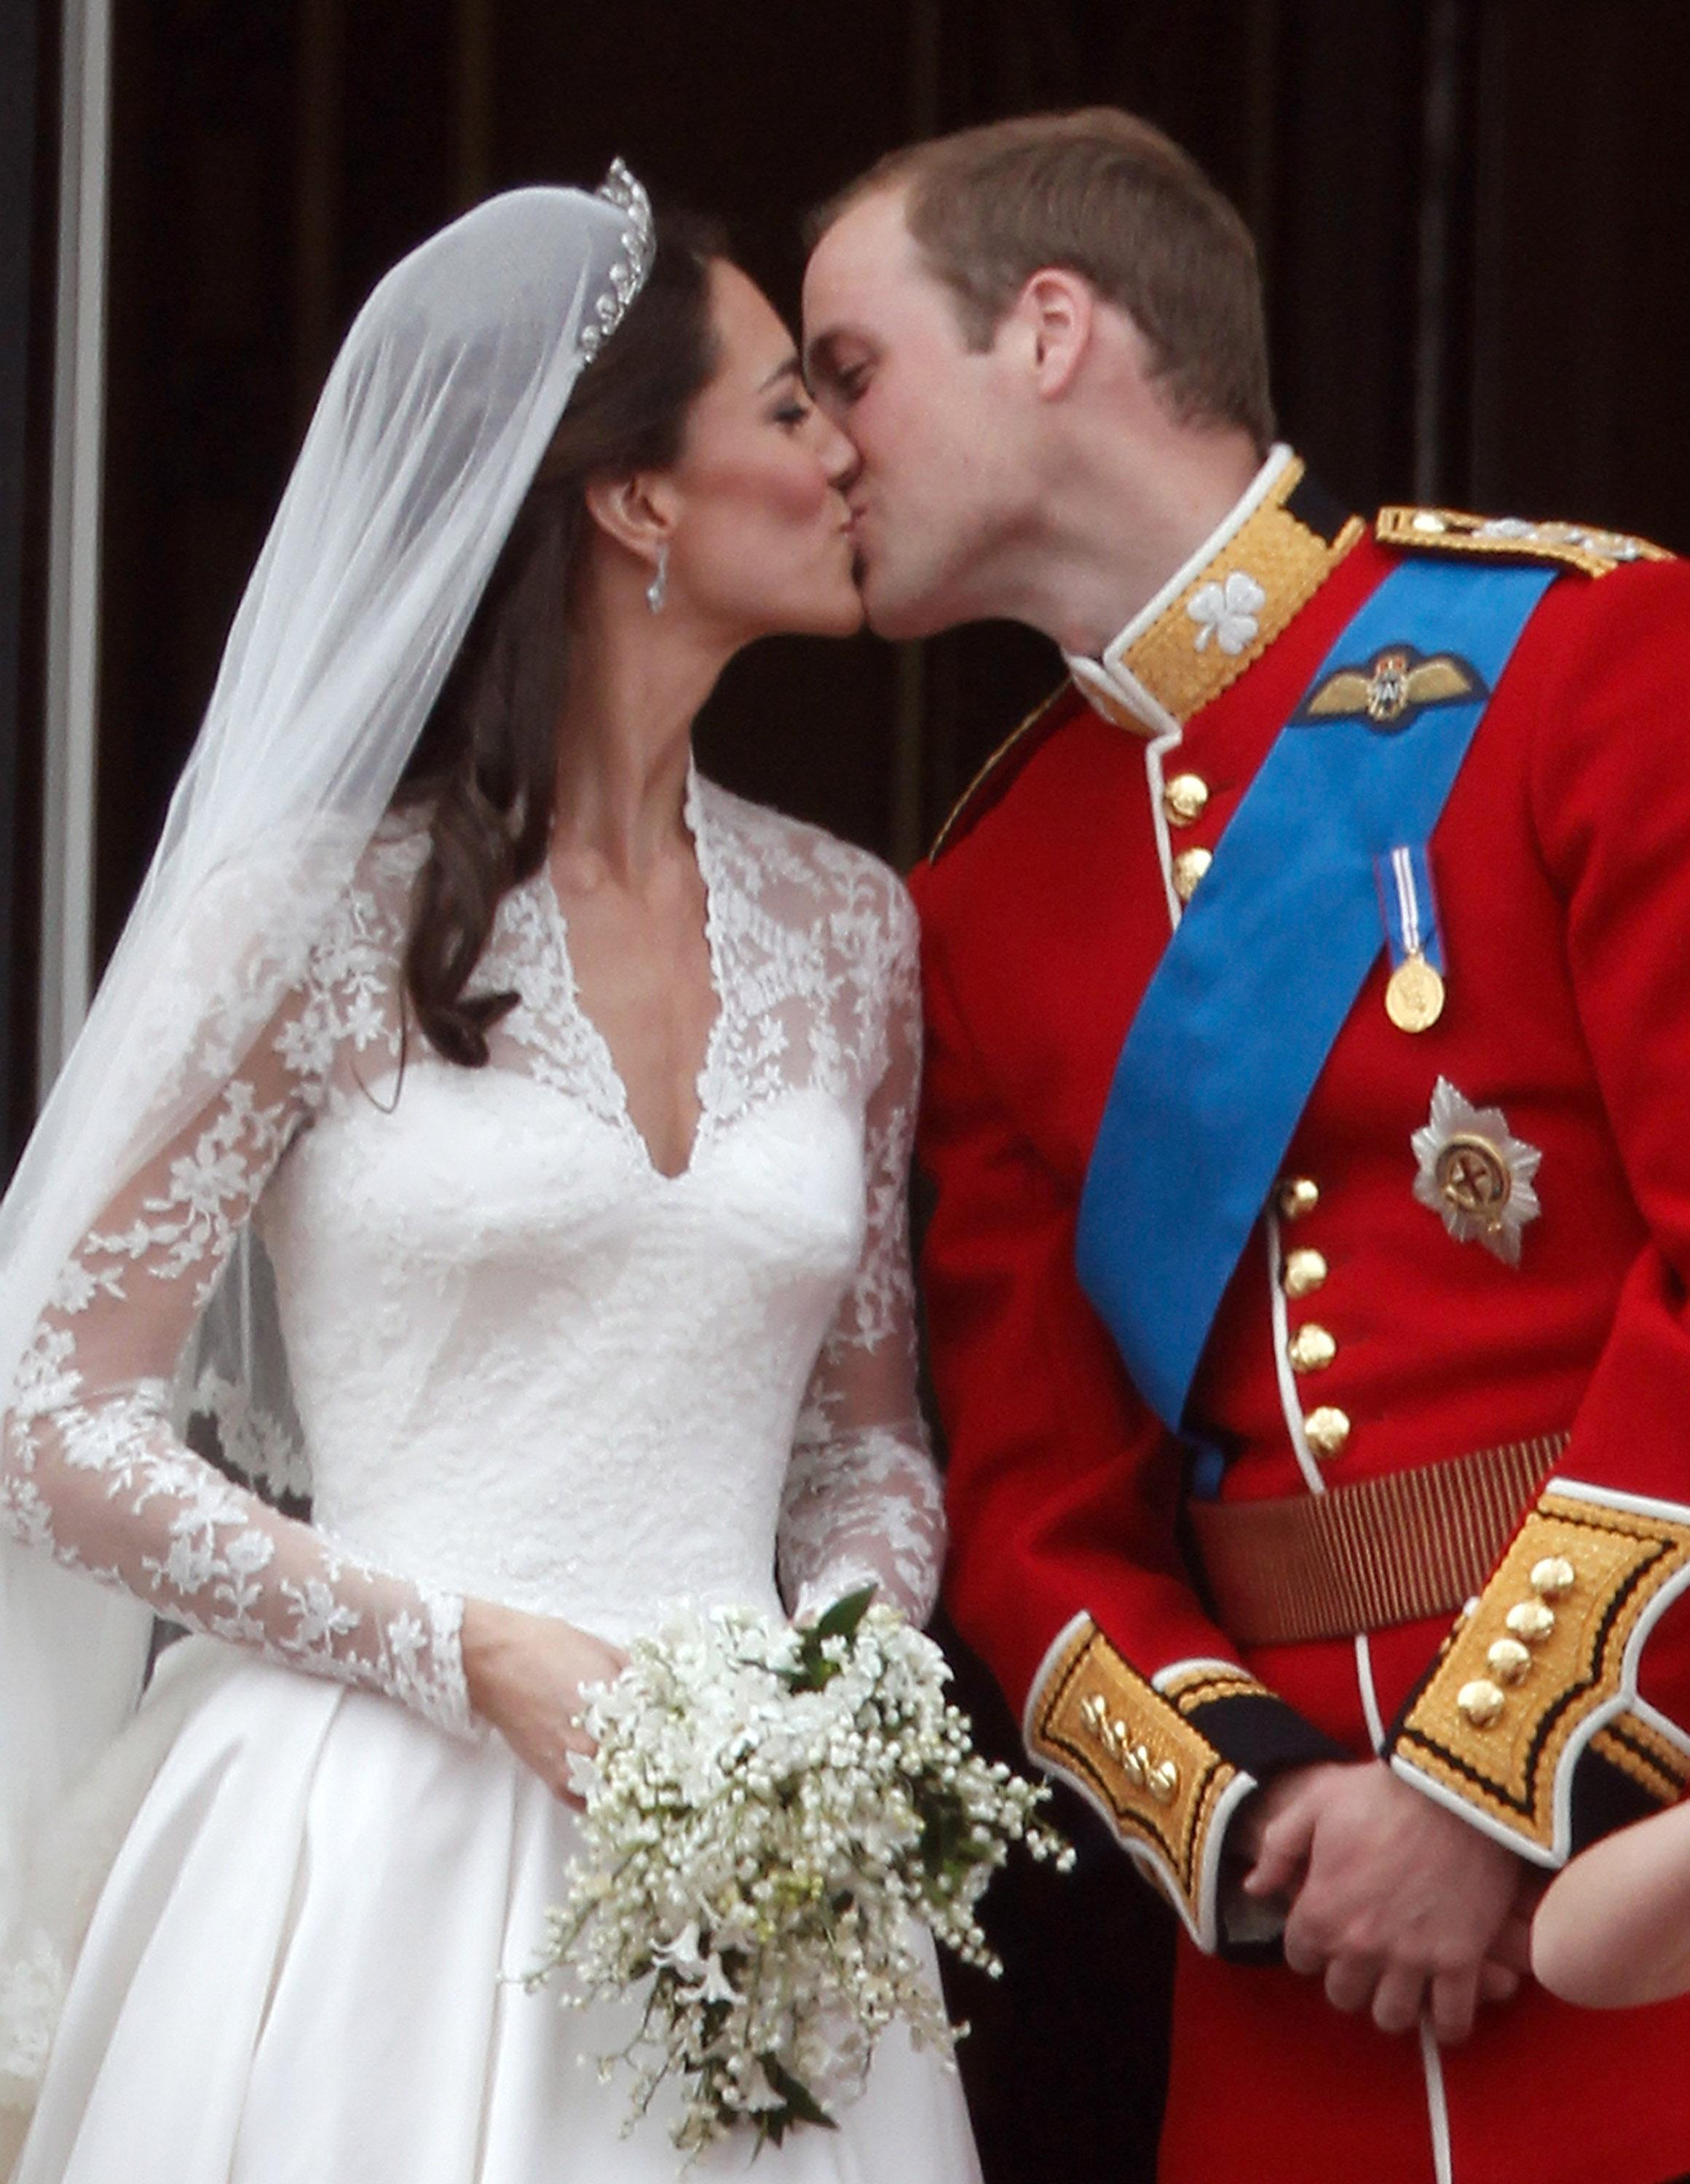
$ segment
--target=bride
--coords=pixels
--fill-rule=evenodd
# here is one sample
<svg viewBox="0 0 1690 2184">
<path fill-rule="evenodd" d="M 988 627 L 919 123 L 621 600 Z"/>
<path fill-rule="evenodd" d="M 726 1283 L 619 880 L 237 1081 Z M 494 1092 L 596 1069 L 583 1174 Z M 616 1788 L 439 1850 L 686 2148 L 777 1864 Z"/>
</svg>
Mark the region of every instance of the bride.
<svg viewBox="0 0 1690 2184">
<path fill-rule="evenodd" d="M 620 2137 L 623 2093 L 577 2063 L 623 2042 L 628 2028 L 519 1987 L 570 1858 L 583 1688 L 615 1674 L 627 1639 L 680 1599 L 803 1613 L 868 1579 L 913 1618 L 929 1609 L 943 1546 L 939 1496 L 915 1402 L 903 1190 L 919 1057 L 911 910 L 896 881 L 869 855 L 715 788 L 693 770 L 690 723 L 726 660 L 765 632 L 855 630 L 844 440 L 808 404 L 789 339 L 763 297 L 699 231 L 652 222 L 639 187 L 619 169 L 600 194 L 533 188 L 488 202 L 424 245 L 382 282 L 347 339 L 233 629 L 209 712 L 120 954 L 0 1215 L 0 1366 L 16 1362 L 0 1475 L 5 1883 L 14 1918 L 0 1983 L 0 2097 L 32 2109 L 16 2184 L 640 2184 L 677 2169 L 661 2114 Z M 799 2131 L 761 2165 L 784 2180 L 968 2180 L 979 2175 L 956 2079 L 895 2032 L 838 2132 Z M 185 1627 L 126 1729 L 153 1616 Z M 730 2141 L 700 2165 L 739 2171 L 748 2148 Z"/>
</svg>

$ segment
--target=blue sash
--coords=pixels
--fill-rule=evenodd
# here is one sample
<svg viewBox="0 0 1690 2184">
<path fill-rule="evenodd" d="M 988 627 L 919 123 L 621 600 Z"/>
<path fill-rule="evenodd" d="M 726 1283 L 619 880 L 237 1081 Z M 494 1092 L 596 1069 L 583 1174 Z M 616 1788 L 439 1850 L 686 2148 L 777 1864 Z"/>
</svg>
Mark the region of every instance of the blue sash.
<svg viewBox="0 0 1690 2184">
<path fill-rule="evenodd" d="M 1193 1379 L 1223 1294 L 1268 1197 L 1309 1095 L 1383 943 L 1374 861 L 1397 844 L 1429 839 L 1495 686 L 1529 617 L 1557 571 L 1426 559 L 1405 560 L 1374 592 L 1341 634 L 1297 712 L 1280 732 L 1217 846 L 1214 858 L 1146 991 L 1127 1034 L 1092 1154 L 1079 1210 L 1075 1255 L 1081 1285 L 1105 1321 L 1140 1391 L 1171 1429 L 1180 1429 Z M 1452 655 L 1469 671 L 1470 695 L 1408 709 L 1396 726 L 1357 716 L 1312 718 L 1306 709 L 1334 674 L 1349 668 L 1364 679 L 1387 648 L 1414 657 Z"/>
</svg>

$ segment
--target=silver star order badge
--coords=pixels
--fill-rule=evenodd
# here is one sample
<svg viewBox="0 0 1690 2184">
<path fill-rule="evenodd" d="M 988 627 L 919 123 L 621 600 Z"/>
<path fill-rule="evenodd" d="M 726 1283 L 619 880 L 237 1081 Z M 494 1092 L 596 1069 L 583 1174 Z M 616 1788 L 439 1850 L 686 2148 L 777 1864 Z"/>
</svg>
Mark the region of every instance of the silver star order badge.
<svg viewBox="0 0 1690 2184">
<path fill-rule="evenodd" d="M 1453 1085 L 1440 1076 L 1432 1096 L 1429 1123 L 1413 1134 L 1411 1143 L 1419 1167 L 1413 1189 L 1419 1201 L 1439 1214 L 1452 1237 L 1460 1242 L 1479 1241 L 1509 1266 L 1519 1266 L 1523 1228 L 1542 1212 L 1533 1181 L 1542 1160 L 1542 1150 L 1514 1136 L 1500 1108 L 1475 1109 Z"/>
</svg>

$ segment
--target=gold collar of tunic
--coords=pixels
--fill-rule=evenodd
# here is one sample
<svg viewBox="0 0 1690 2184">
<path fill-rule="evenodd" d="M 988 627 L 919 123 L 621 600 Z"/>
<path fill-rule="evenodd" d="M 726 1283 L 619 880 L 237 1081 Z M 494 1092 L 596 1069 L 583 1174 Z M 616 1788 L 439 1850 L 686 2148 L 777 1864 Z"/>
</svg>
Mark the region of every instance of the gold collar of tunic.
<svg viewBox="0 0 1690 2184">
<path fill-rule="evenodd" d="M 1098 658 L 1068 655 L 1068 671 L 1086 700 L 1106 717 L 1143 737 L 1174 733 L 1248 669 L 1278 637 L 1363 535 L 1367 526 L 1352 515 L 1329 535 L 1308 503 L 1305 464 L 1287 446 L 1278 445 L 1220 526 Z"/>
</svg>

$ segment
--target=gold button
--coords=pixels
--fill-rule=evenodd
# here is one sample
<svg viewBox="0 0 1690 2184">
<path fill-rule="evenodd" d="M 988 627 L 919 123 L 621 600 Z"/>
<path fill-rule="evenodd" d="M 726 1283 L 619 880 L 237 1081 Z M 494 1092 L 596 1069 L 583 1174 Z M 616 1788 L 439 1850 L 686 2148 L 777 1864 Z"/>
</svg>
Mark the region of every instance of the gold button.
<svg viewBox="0 0 1690 2184">
<path fill-rule="evenodd" d="M 1180 852 L 1173 861 L 1173 878 L 1175 893 L 1182 902 L 1189 902 L 1213 861 L 1212 852 L 1200 846 Z"/>
<path fill-rule="evenodd" d="M 1464 1685 L 1458 1692 L 1456 1702 L 1459 1709 L 1474 1727 L 1482 1729 L 1492 1724 L 1503 1713 L 1505 1704 L 1504 1694 L 1497 1684 L 1482 1677 Z"/>
<path fill-rule="evenodd" d="M 1188 827 L 1202 817 L 1209 800 L 1210 791 L 1208 784 L 1199 777 L 1191 773 L 1181 773 L 1166 783 L 1163 796 L 1164 811 L 1168 821 L 1176 827 Z"/>
<path fill-rule="evenodd" d="M 1313 1293 L 1324 1284 L 1328 1276 L 1328 1264 L 1322 1252 L 1311 1247 L 1301 1247 L 1291 1251 L 1286 1259 L 1282 1271 L 1282 1285 L 1286 1295 L 1293 1300 L 1300 1300 Z"/>
<path fill-rule="evenodd" d="M 1164 1806 L 1170 1804 L 1177 1793 L 1180 1780 L 1178 1766 L 1169 1758 L 1151 1765 L 1146 1773 L 1146 1787 L 1153 1802 Z"/>
<path fill-rule="evenodd" d="M 1531 1664 L 1529 1649 L 1516 1638 L 1509 1637 L 1495 1641 L 1487 1650 L 1486 1662 L 1498 1682 L 1505 1685 L 1516 1684 L 1524 1677 Z"/>
<path fill-rule="evenodd" d="M 1530 1644 L 1542 1643 L 1554 1630 L 1555 1618 L 1553 1611 L 1538 1598 L 1517 1603 L 1505 1616 L 1506 1627 L 1516 1637 Z"/>
<path fill-rule="evenodd" d="M 1302 1218 L 1315 1210 L 1320 1200 L 1319 1186 L 1312 1179 L 1303 1176 L 1283 1179 L 1277 1188 L 1276 1202 L 1279 1213 L 1283 1219 L 1293 1222 Z"/>
<path fill-rule="evenodd" d="M 1302 1420 L 1305 1437 L 1311 1450 L 1320 1460 L 1330 1461 L 1341 1453 L 1347 1445 L 1352 1429 L 1350 1418 L 1341 1409 L 1332 1406 L 1320 1406 L 1310 1411 Z"/>
<path fill-rule="evenodd" d="M 1550 1557 L 1541 1560 L 1533 1566 L 1530 1574 L 1530 1581 L 1535 1593 L 1542 1600 L 1552 1602 L 1563 1598 L 1574 1589 L 1576 1572 L 1570 1560 L 1564 1557 Z"/>
<path fill-rule="evenodd" d="M 1288 1355 L 1294 1369 L 1300 1373 L 1320 1371 L 1330 1365 L 1337 1353 L 1338 1346 L 1335 1338 L 1325 1328 L 1312 1322 L 1300 1326 L 1292 1335 L 1288 1346 Z"/>
</svg>

